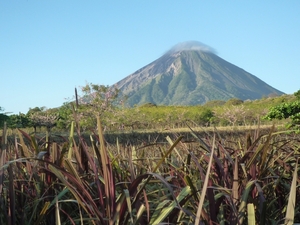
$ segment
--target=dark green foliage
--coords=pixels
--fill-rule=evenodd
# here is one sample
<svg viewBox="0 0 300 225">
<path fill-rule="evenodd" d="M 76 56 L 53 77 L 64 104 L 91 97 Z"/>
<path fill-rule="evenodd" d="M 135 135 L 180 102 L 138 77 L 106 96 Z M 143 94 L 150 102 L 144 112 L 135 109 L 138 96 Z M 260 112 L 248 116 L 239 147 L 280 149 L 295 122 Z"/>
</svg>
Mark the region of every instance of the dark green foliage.
<svg viewBox="0 0 300 225">
<path fill-rule="evenodd" d="M 283 119 L 287 119 L 287 118 L 291 119 L 291 121 L 290 126 L 295 127 L 299 127 L 300 123 L 300 101 L 294 101 L 296 102 L 288 103 L 282 103 L 282 104 L 271 108 L 268 113 L 264 118 L 269 119 L 267 120 L 279 119 L 279 120 Z"/>
<path fill-rule="evenodd" d="M 293 96 L 296 96 L 297 100 L 300 100 L 300 90 L 299 90 L 293 94 L 295 95 Z"/>
<path fill-rule="evenodd" d="M 204 105 L 188 106 L 167 106 L 157 105 L 150 102 L 131 108 L 127 108 L 123 106 L 118 106 L 113 104 L 106 110 L 102 111 L 103 117 L 103 124 L 106 131 L 113 131 L 143 129 L 154 129 L 158 130 L 185 127 L 185 121 L 192 121 L 196 125 L 206 126 L 211 125 L 217 126 L 238 125 L 252 125 L 260 123 L 265 124 L 271 124 L 270 122 L 261 119 L 266 115 L 266 109 L 280 105 L 284 103 L 289 104 L 295 101 L 295 96 L 285 95 L 284 96 L 264 98 L 264 99 L 252 101 L 244 101 L 237 99 L 231 99 L 226 102 L 219 100 L 210 101 Z M 54 115 L 56 130 L 64 130 L 68 129 L 73 117 L 72 103 L 65 103 L 63 106 L 53 109 L 36 108 L 37 111 L 30 110 L 26 115 L 21 114 L 9 116 L 9 126 L 13 128 L 18 127 L 32 127 L 34 124 L 32 119 L 32 115 L 37 114 L 43 114 Z M 97 106 L 86 104 L 80 104 L 78 109 L 81 117 L 80 124 L 86 130 L 95 127 L 96 122 L 93 115 L 97 112 Z M 227 120 L 234 114 L 239 114 L 236 123 L 232 123 Z M 42 124 L 36 124 L 38 128 Z"/>
<path fill-rule="evenodd" d="M 0 128 L 3 128 L 4 124 L 4 122 L 8 121 L 9 120 L 9 116 L 8 116 L 4 114 L 0 113 Z"/>
<path fill-rule="evenodd" d="M 289 124 L 290 127 L 294 127 L 298 129 L 300 128 L 300 90 L 295 93 L 294 94 L 296 98 L 296 100 L 291 102 L 284 102 L 280 104 L 270 108 L 269 112 L 268 113 L 264 118 L 270 120 L 276 119 L 280 120 L 289 118 L 291 121 Z"/>
<path fill-rule="evenodd" d="M 20 114 L 11 115 L 9 116 L 8 125 L 9 127 L 14 128 L 22 128 L 31 127 L 31 121 L 28 115 L 22 114 L 24 113 L 18 113 Z"/>
<path fill-rule="evenodd" d="M 0 113 L 0 128 L 3 128 L 4 124 L 4 122 L 8 121 L 9 117 L 6 115 L 2 113 Z M 0 112 L 5 110 L 0 106 Z"/>
<path fill-rule="evenodd" d="M 29 112 L 28 110 L 27 115 L 32 115 L 32 114 L 44 111 L 46 108 L 44 107 L 36 107 L 32 108 L 29 108 Z"/>
<path fill-rule="evenodd" d="M 67 102 L 66 101 L 58 110 L 58 119 L 56 127 L 62 130 L 63 130 L 70 127 L 69 126 L 71 121 L 72 109 L 72 104 Z"/>
<path fill-rule="evenodd" d="M 298 114 L 299 112 L 300 114 L 300 102 L 298 101 L 294 101 L 296 102 L 288 103 L 284 103 L 282 104 L 271 108 L 269 112 L 266 116 L 267 119 L 284 119 L 289 118 Z"/>
<path fill-rule="evenodd" d="M 205 109 L 200 113 L 199 117 L 199 121 L 203 122 L 201 123 L 202 125 L 205 124 L 209 123 L 212 119 L 214 117 L 214 113 L 209 109 L 205 108 L 207 109 Z"/>
</svg>

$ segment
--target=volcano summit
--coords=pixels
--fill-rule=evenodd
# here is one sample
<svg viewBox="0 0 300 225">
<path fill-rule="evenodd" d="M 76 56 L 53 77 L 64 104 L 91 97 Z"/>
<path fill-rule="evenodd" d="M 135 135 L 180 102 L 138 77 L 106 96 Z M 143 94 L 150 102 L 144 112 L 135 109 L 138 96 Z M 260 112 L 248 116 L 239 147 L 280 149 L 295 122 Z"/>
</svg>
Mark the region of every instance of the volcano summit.
<svg viewBox="0 0 300 225">
<path fill-rule="evenodd" d="M 202 104 L 208 101 L 215 100 L 227 100 L 231 98 L 238 98 L 243 100 L 250 99 L 258 99 L 271 94 L 280 95 L 284 93 L 267 84 L 255 76 L 217 56 L 212 48 L 197 42 L 185 42 L 177 45 L 156 60 L 123 79 L 115 84 L 123 94 L 129 97 L 127 101 L 130 106 L 148 103 L 153 103 L 159 105 L 191 105 Z"/>
</svg>

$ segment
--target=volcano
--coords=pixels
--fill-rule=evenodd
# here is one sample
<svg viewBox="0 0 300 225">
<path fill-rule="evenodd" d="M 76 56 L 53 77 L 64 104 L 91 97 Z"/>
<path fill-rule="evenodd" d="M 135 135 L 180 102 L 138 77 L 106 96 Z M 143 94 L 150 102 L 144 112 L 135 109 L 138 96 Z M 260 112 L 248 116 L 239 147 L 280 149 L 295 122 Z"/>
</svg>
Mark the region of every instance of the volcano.
<svg viewBox="0 0 300 225">
<path fill-rule="evenodd" d="M 272 95 L 282 95 L 284 93 L 272 87 L 257 77 L 225 60 L 216 55 L 214 50 L 209 47 L 197 42 L 185 42 L 177 45 L 156 60 L 133 73 L 115 84 L 122 94 L 127 96 L 127 102 L 130 106 L 151 103 L 158 105 L 194 105 L 203 104 L 212 100 L 227 100 L 233 98 L 237 98 L 243 100 L 253 100 Z"/>
</svg>

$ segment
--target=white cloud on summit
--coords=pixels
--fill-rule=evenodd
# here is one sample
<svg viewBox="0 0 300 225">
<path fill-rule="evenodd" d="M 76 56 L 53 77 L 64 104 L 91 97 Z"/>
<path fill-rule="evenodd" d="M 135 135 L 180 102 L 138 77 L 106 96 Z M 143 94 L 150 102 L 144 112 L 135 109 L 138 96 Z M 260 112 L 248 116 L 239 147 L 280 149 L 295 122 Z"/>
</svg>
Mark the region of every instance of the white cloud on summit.
<svg viewBox="0 0 300 225">
<path fill-rule="evenodd" d="M 196 41 L 186 41 L 188 42 L 183 42 L 179 43 L 173 47 L 167 52 L 172 53 L 174 53 L 179 51 L 190 50 L 197 50 L 206 52 L 210 52 L 214 54 L 217 54 L 216 50 L 215 50 L 211 47 L 200 42 Z"/>
</svg>

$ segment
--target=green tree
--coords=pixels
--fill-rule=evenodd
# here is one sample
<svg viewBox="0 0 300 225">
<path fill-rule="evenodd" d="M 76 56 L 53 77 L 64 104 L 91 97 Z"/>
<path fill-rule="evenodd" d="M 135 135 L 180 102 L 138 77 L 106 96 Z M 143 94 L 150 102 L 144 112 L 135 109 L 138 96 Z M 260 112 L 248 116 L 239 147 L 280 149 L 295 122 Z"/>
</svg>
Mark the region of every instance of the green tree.
<svg viewBox="0 0 300 225">
<path fill-rule="evenodd" d="M 200 120 L 202 125 L 206 125 L 206 126 L 210 124 L 211 121 L 214 116 L 214 114 L 212 110 L 207 108 L 206 108 L 200 113 L 199 117 L 199 121 Z"/>
<path fill-rule="evenodd" d="M 5 122 L 9 120 L 9 117 L 4 113 L 0 113 L 0 128 L 3 128 Z M 5 110 L 4 109 L 4 108 L 0 106 L 0 112 Z"/>
<path fill-rule="evenodd" d="M 72 107 L 70 102 L 66 102 L 60 107 L 59 108 L 57 112 L 58 113 L 57 128 L 62 129 L 66 129 L 70 126 L 72 118 Z"/>
<path fill-rule="evenodd" d="M 29 110 L 26 115 L 27 115 L 30 120 L 30 127 L 33 127 L 36 134 L 37 127 L 40 127 L 41 125 L 37 119 L 33 116 L 39 113 L 40 113 L 45 110 L 45 107 L 35 107 L 33 108 L 29 108 Z"/>
<path fill-rule="evenodd" d="M 32 114 L 42 112 L 47 110 L 45 106 L 41 107 L 39 107 L 29 108 L 28 112 L 26 114 L 27 116 L 31 116 Z"/>
<path fill-rule="evenodd" d="M 294 93 L 294 96 L 296 96 L 296 99 L 299 100 L 300 100 L 300 88 L 298 91 Z"/>
<path fill-rule="evenodd" d="M 21 113 L 17 114 L 16 114 L 9 116 L 8 125 L 11 128 L 23 128 L 30 127 L 31 125 L 31 121 L 28 115 Z"/>
<path fill-rule="evenodd" d="M 281 120 L 284 119 L 290 119 L 290 123 L 288 123 L 288 127 L 291 127 L 295 128 L 300 129 L 300 90 L 298 90 L 298 91 L 294 93 L 296 100 L 292 102 L 283 102 L 283 103 L 276 106 L 270 108 L 268 113 L 267 114 L 264 118 L 268 120 L 272 120 L 277 119 Z"/>
<path fill-rule="evenodd" d="M 241 124 L 245 124 L 245 121 L 247 110 L 244 106 L 245 105 L 232 105 L 227 107 L 222 108 L 222 110 L 215 110 L 215 115 L 219 118 L 223 120 L 227 121 L 233 126 L 239 125 Z"/>
<path fill-rule="evenodd" d="M 30 124 L 34 129 L 34 130 L 36 134 L 37 127 L 42 127 L 42 126 L 46 127 L 49 132 L 50 132 L 51 128 L 55 126 L 59 117 L 57 112 L 51 112 L 51 110 L 48 110 L 44 107 L 38 108 L 40 107 L 36 107 L 34 108 L 29 110 L 27 114 L 30 120 Z"/>
<path fill-rule="evenodd" d="M 0 113 L 0 128 L 3 128 L 4 124 L 4 122 L 8 121 L 9 119 L 9 118 L 6 114 Z"/>
<path fill-rule="evenodd" d="M 117 101 L 118 96 L 119 92 L 117 88 L 108 86 L 89 83 L 88 82 L 85 86 L 81 87 L 81 95 L 78 96 L 78 118 L 80 122 L 81 128 L 86 129 L 95 126 L 96 122 L 96 115 L 101 115 L 104 120 L 102 125 L 105 125 L 105 118 L 110 118 L 110 114 L 114 114 L 114 109 L 119 103 L 120 107 L 122 103 Z"/>
</svg>

